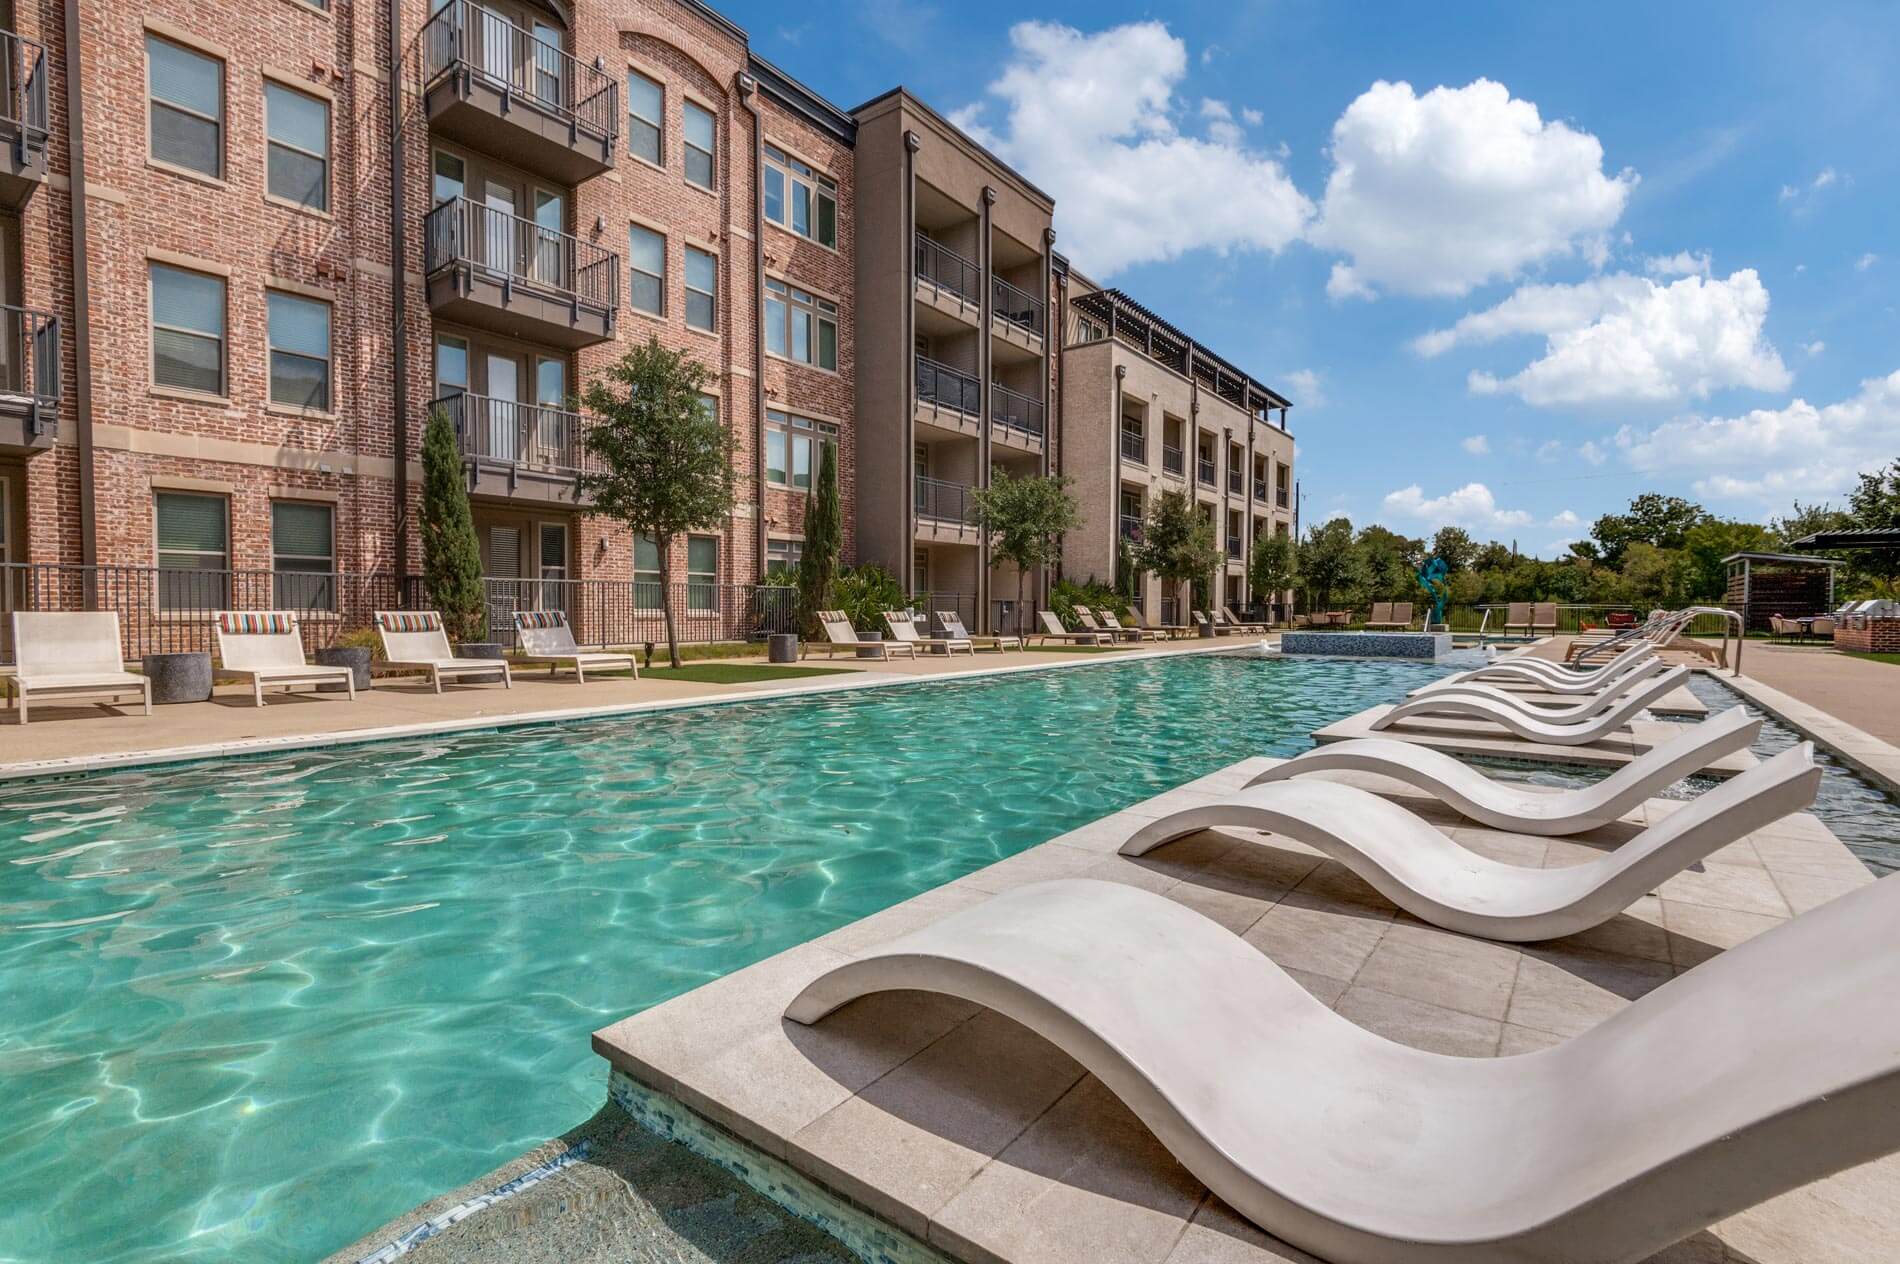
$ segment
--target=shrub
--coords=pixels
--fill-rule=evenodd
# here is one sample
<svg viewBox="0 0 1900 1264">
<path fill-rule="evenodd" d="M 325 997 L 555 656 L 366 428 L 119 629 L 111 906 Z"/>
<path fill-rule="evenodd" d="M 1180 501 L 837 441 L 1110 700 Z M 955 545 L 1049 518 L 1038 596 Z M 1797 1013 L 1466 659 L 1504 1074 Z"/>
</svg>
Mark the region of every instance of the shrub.
<svg viewBox="0 0 1900 1264">
<path fill-rule="evenodd" d="M 1066 579 L 1056 582 L 1051 591 L 1051 608 L 1068 628 L 1074 629 L 1081 626 L 1075 616 L 1075 609 L 1079 604 L 1092 611 L 1104 607 L 1114 612 L 1119 618 L 1130 613 L 1131 608 L 1126 597 L 1091 577 L 1087 582 L 1079 583 Z"/>
<path fill-rule="evenodd" d="M 894 576 L 876 564 L 866 564 L 853 568 L 843 568 L 832 585 L 836 608 L 844 612 L 859 633 L 886 632 L 881 612 L 906 608 L 909 604 L 902 587 Z"/>
</svg>

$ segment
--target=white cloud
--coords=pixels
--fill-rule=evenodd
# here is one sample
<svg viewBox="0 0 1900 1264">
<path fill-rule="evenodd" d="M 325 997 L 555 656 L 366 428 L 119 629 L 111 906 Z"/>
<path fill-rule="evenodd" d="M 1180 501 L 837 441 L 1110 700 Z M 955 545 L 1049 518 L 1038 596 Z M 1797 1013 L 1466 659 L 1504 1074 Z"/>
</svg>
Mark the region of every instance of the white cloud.
<svg viewBox="0 0 1900 1264">
<path fill-rule="evenodd" d="M 1547 525 L 1553 528 L 1568 529 L 1581 525 L 1581 519 L 1573 511 L 1566 509 L 1553 516 Z"/>
<path fill-rule="evenodd" d="M 1227 105 L 1214 102 L 1229 118 L 1212 117 L 1205 138 L 1185 135 L 1178 121 L 1189 111 L 1177 95 L 1188 70 L 1187 47 L 1160 22 L 1147 20 L 1088 35 L 1060 23 L 1022 22 L 1010 29 L 1011 59 L 987 91 L 1001 105 L 1001 123 L 989 126 L 987 105 L 971 106 L 952 118 L 1054 195 L 1065 249 L 1079 266 L 1105 277 L 1133 264 L 1171 259 L 1196 248 L 1278 250 L 1300 237 L 1314 209 L 1273 157 L 1243 146 Z"/>
<path fill-rule="evenodd" d="M 1208 122 L 1208 136 L 1217 144 L 1231 147 L 1241 145 L 1244 134 L 1241 127 L 1234 120 L 1233 111 L 1225 102 L 1209 98 L 1201 101 L 1200 116 Z"/>
<path fill-rule="evenodd" d="M 1832 166 L 1822 168 L 1806 185 L 1783 184 L 1778 191 L 1777 200 L 1782 204 L 1795 203 L 1790 212 L 1797 216 L 1804 216 L 1812 210 L 1814 200 L 1820 192 L 1838 183 L 1850 184 L 1851 180 L 1841 176 Z"/>
<path fill-rule="evenodd" d="M 1427 499 L 1417 483 L 1389 493 L 1382 500 L 1382 509 L 1388 517 L 1413 523 L 1429 529 L 1451 524 L 1478 530 L 1500 530 L 1528 526 L 1533 522 L 1532 515 L 1524 510 L 1500 510 L 1491 491 L 1484 483 L 1472 482 L 1442 496 Z"/>
<path fill-rule="evenodd" d="M 1868 252 L 1861 255 L 1854 265 L 1855 270 L 1861 272 L 1868 271 L 1877 261 L 1879 256 L 1872 252 Z"/>
<path fill-rule="evenodd" d="M 1461 446 L 1466 453 L 1476 456 L 1488 455 L 1491 451 L 1487 436 L 1481 433 L 1468 436 L 1461 441 Z"/>
<path fill-rule="evenodd" d="M 1579 445 L 1578 454 L 1584 461 L 1593 466 L 1599 466 L 1603 464 L 1608 455 L 1599 444 L 1592 440 Z"/>
<path fill-rule="evenodd" d="M 1551 464 L 1561 459 L 1565 452 L 1565 445 L 1558 439 L 1549 439 L 1539 446 L 1536 452 L 1536 458 L 1540 463 Z"/>
<path fill-rule="evenodd" d="M 1620 216 L 1638 177 L 1632 172 L 1604 175 L 1602 146 L 1595 137 L 1558 121 L 1545 122 L 1532 102 L 1512 98 L 1505 86 L 1482 78 L 1462 88 L 1436 87 L 1420 96 L 1408 83 L 1377 82 L 1348 106 L 1332 128 L 1332 166 L 1318 220 L 1308 235 L 1315 244 L 1351 257 L 1336 267 L 1327 291 L 1336 297 L 1371 294 L 1375 287 L 1417 294 L 1460 295 L 1487 281 L 1510 276 L 1547 259 L 1580 253 L 1600 255 L 1608 249 L 1604 236 Z"/>
<path fill-rule="evenodd" d="M 1885 377 L 1863 381 L 1858 392 L 1848 399 L 1818 408 L 1800 397 L 1780 409 L 1758 409 L 1733 418 L 1677 417 L 1644 432 L 1627 426 L 1618 434 L 1616 443 L 1631 466 L 1645 473 L 1684 471 L 1702 475 L 1693 485 L 1698 495 L 1724 499 L 1758 499 L 1784 505 L 1792 498 L 1838 498 L 1851 486 L 1856 472 L 1877 468 L 1892 459 L 1894 435 L 1900 434 L 1900 370 Z"/>
<path fill-rule="evenodd" d="M 1653 276 L 1711 275 L 1711 257 L 1707 251 L 1696 253 L 1682 251 L 1670 256 L 1650 256 L 1645 261 L 1645 271 Z"/>
<path fill-rule="evenodd" d="M 1240 111 L 1241 118 L 1248 126 L 1261 126 L 1264 122 L 1264 113 L 1258 109 L 1244 106 Z M 1283 151 L 1280 156 L 1285 158 L 1286 154 Z M 1286 148 L 1283 143 L 1282 149 Z"/>
<path fill-rule="evenodd" d="M 1422 354 L 1437 355 L 1458 345 L 1491 342 L 1513 334 L 1544 334 L 1545 353 L 1510 378 L 1474 370 L 1467 380 L 1472 393 L 1482 395 L 1514 394 L 1536 406 L 1557 406 L 1660 403 L 1707 397 L 1714 390 L 1739 387 L 1768 391 L 1785 390 L 1793 379 L 1774 347 L 1762 335 L 1770 296 L 1753 269 L 1742 269 L 1723 279 L 1685 276 L 1667 285 L 1622 273 L 1570 285 L 1523 286 L 1496 307 L 1466 316 L 1449 329 L 1430 332 L 1412 344 Z"/>
<path fill-rule="evenodd" d="M 1310 369 L 1301 369 L 1284 374 L 1284 380 L 1290 392 L 1289 396 L 1296 406 L 1311 409 L 1322 406 L 1325 401 L 1320 374 Z"/>
<path fill-rule="evenodd" d="M 1820 340 L 1814 340 L 1804 345 L 1804 351 L 1810 357 L 1820 356 L 1826 350 L 1826 345 L 1824 341 Z"/>
</svg>

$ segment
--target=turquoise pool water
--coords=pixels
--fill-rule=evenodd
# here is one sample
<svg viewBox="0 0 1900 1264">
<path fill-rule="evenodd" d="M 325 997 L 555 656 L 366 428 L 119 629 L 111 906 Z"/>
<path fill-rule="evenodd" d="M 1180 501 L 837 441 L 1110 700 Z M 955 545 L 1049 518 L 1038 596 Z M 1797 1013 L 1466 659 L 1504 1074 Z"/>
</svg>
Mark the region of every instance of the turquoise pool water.
<svg viewBox="0 0 1900 1264">
<path fill-rule="evenodd" d="M 603 1066 L 587 1047 L 590 1030 L 1244 756 L 1300 752 L 1314 729 L 1464 665 L 1273 659 L 1240 654 L 1160 659 L 0 787 L 0 1144 L 7 1194 L 0 1202 L 0 1260 L 204 1261 L 313 1259 L 583 1120 L 602 1102 Z"/>
</svg>

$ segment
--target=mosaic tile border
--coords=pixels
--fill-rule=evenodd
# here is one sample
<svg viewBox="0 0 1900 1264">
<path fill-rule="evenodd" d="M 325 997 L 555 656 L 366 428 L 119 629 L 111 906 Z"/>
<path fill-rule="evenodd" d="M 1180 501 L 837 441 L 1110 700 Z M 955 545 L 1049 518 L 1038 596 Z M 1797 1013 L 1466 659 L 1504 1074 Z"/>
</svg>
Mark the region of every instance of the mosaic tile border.
<svg viewBox="0 0 1900 1264">
<path fill-rule="evenodd" d="M 1302 632 L 1291 631 L 1280 634 L 1280 653 L 1284 656 L 1319 656 L 1433 661 L 1453 651 L 1453 641 L 1450 633 L 1369 632 L 1359 631 L 1333 632 Z"/>
<path fill-rule="evenodd" d="M 356 1264 L 388 1264 L 450 1227 L 491 1206 L 507 1200 L 570 1166 L 586 1159 L 591 1150 L 591 1144 L 583 1140 L 567 1151 L 521 1174 L 484 1194 L 471 1198 L 415 1226 L 376 1250 L 359 1258 Z"/>
</svg>

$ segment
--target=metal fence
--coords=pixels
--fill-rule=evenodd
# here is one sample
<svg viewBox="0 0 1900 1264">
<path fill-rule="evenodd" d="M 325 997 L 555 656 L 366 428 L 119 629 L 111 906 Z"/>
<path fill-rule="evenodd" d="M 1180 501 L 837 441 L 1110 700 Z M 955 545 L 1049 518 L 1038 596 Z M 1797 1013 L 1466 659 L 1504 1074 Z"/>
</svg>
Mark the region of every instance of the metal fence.
<svg viewBox="0 0 1900 1264">
<path fill-rule="evenodd" d="M 468 0 L 451 0 L 424 27 L 424 79 L 429 81 L 454 68 L 482 78 L 513 97 L 530 102 L 611 143 L 618 137 L 618 81 L 599 66 L 581 62 L 553 43 Z"/>
<path fill-rule="evenodd" d="M 1178 476 L 1183 475 L 1185 468 L 1184 450 L 1180 447 L 1164 444 L 1162 464 L 1164 472 Z"/>
<path fill-rule="evenodd" d="M 20 141 L 28 148 L 42 148 L 47 144 L 49 114 L 44 52 L 42 46 L 33 40 L 11 32 L 0 32 L 0 122 L 12 125 L 9 130 L 18 129 Z"/>
<path fill-rule="evenodd" d="M 463 196 L 444 201 L 428 213 L 425 223 L 425 269 L 431 273 L 452 264 L 463 264 L 507 278 L 510 283 L 528 286 L 610 311 L 618 309 L 619 256 L 595 244 L 500 209 L 481 205 Z"/>
<path fill-rule="evenodd" d="M 995 316 L 1040 337 L 1044 326 L 1044 304 L 1033 295 L 997 277 L 992 277 L 992 301 Z"/>
<path fill-rule="evenodd" d="M 964 484 L 921 476 L 915 478 L 916 512 L 918 517 L 969 525 L 974 522 L 974 512 L 970 497 L 971 488 Z"/>
<path fill-rule="evenodd" d="M 518 610 L 562 610 L 578 644 L 621 648 L 666 643 L 664 594 L 670 594 L 676 635 L 682 644 L 754 640 L 773 633 L 797 632 L 796 588 L 780 585 L 725 584 L 691 578 L 664 585 L 658 580 L 485 579 L 489 639 L 511 647 L 515 642 L 512 614 Z M 411 579 L 411 605 L 422 606 L 420 580 Z"/>
<path fill-rule="evenodd" d="M 55 419 L 62 392 L 61 365 L 61 322 L 55 314 L 6 304 L 0 307 L 0 394 L 31 397 L 36 421 Z"/>
<path fill-rule="evenodd" d="M 952 409 L 975 418 L 981 415 L 981 385 L 979 379 L 920 354 L 915 357 L 917 394 L 919 401 Z"/>
<path fill-rule="evenodd" d="M 533 469 L 568 474 L 578 473 L 585 464 L 582 414 L 562 409 L 471 393 L 456 393 L 432 401 L 431 410 L 442 409 L 452 421 L 463 456 L 505 462 Z"/>
<path fill-rule="evenodd" d="M 996 383 L 992 383 L 992 418 L 995 423 L 1005 428 L 1038 438 L 1044 434 L 1044 402 Z"/>
<path fill-rule="evenodd" d="M 980 301 L 980 268 L 954 251 L 920 232 L 915 238 L 915 264 L 917 277 L 974 304 Z"/>
</svg>

